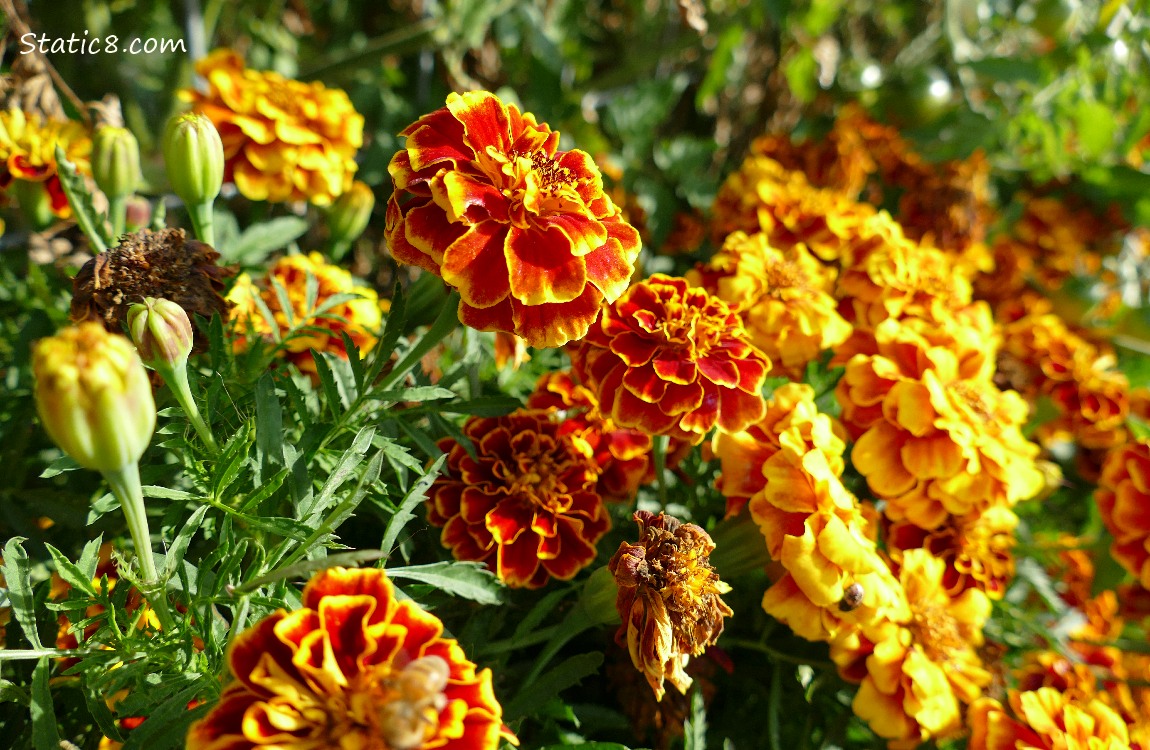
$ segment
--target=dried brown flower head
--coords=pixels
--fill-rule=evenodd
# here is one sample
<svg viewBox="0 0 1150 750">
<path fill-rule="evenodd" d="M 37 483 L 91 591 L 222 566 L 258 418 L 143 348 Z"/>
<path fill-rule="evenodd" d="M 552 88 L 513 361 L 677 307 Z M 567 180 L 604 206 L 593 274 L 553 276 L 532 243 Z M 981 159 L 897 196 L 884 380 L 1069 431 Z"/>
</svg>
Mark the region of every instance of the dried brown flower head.
<svg viewBox="0 0 1150 750">
<path fill-rule="evenodd" d="M 616 605 L 623 622 L 616 634 L 616 643 L 628 648 L 633 664 L 645 675 L 658 700 L 664 695 L 664 679 L 669 681 L 684 694 L 693 680 L 684 670 L 690 657 L 700 654 L 717 640 L 723 629 L 723 618 L 733 615 L 732 611 L 719 597 L 731 588 L 721 580 L 707 559 L 715 544 L 702 528 L 662 514 L 656 515 L 647 511 L 636 511 L 633 517 L 641 529 L 638 544 L 623 542 L 609 564 L 619 589 Z"/>
<path fill-rule="evenodd" d="M 221 295 L 225 279 L 234 274 L 233 269 L 217 265 L 218 253 L 205 243 L 186 239 L 183 229 L 166 229 L 159 231 L 143 230 L 122 236 L 119 245 L 100 254 L 85 264 L 75 278 L 71 315 L 73 321 L 95 320 L 101 322 L 109 331 L 121 333 L 130 304 L 142 302 L 145 297 L 165 298 L 179 305 L 191 316 L 195 313 L 209 319 L 216 312 L 226 319 L 230 305 Z M 204 351 L 207 347 L 206 337 L 197 329 L 194 336 L 194 351 Z"/>
</svg>

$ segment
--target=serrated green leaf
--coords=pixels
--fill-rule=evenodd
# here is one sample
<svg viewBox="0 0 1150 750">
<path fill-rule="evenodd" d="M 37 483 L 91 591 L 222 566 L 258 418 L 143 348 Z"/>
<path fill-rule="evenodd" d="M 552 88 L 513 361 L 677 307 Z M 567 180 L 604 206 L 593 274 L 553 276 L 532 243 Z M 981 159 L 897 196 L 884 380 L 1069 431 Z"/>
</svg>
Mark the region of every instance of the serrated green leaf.
<svg viewBox="0 0 1150 750">
<path fill-rule="evenodd" d="M 434 407 L 442 413 L 461 414 L 470 416 L 493 417 L 506 415 L 523 406 L 522 400 L 509 396 L 484 396 L 462 401 L 458 401 Z"/>
<path fill-rule="evenodd" d="M 353 439 L 352 444 L 344 451 L 336 465 L 332 470 L 320 491 L 312 501 L 302 504 L 299 510 L 299 515 L 306 524 L 331 507 L 335 493 L 346 481 L 355 475 L 357 469 L 361 466 L 363 458 L 371 448 L 376 429 L 373 425 L 361 429 Z"/>
<path fill-rule="evenodd" d="M 430 564 L 392 568 L 388 568 L 387 572 L 390 577 L 414 580 L 431 585 L 445 593 L 489 605 L 498 604 L 503 601 L 502 585 L 493 573 L 480 564 L 468 562 L 445 561 Z"/>
<path fill-rule="evenodd" d="M 33 672 L 30 709 L 33 744 L 36 750 L 60 750 L 60 738 L 57 726 L 54 705 L 49 683 L 49 675 L 51 668 L 51 663 L 48 657 L 40 657 Z"/>
<path fill-rule="evenodd" d="M 339 421 L 341 415 L 347 406 L 344 402 L 337 387 L 327 358 L 324 354 L 313 349 L 310 353 L 316 368 L 316 373 L 319 379 L 324 398 L 333 421 Z"/>
<path fill-rule="evenodd" d="M 256 482 L 259 483 L 261 474 L 285 465 L 283 446 L 283 434 L 284 430 L 282 410 L 275 388 L 274 381 L 270 374 L 265 373 L 256 383 L 256 443 L 257 473 Z"/>
<path fill-rule="evenodd" d="M 208 511 L 210 506 L 204 505 L 195 510 L 188 519 L 169 547 L 166 553 L 165 569 L 162 574 L 162 579 L 167 580 L 175 574 L 183 559 L 192 539 L 202 523 Z"/>
<path fill-rule="evenodd" d="M 55 148 L 55 155 L 57 166 L 57 175 L 77 223 L 88 239 L 94 253 L 101 253 L 117 243 L 108 231 L 103 216 L 96 211 L 91 194 L 82 176 L 77 173 L 75 165 L 67 159 L 62 147 L 57 144 Z"/>
<path fill-rule="evenodd" d="M 707 727 L 705 707 L 702 692 L 697 686 L 691 692 L 691 714 L 684 720 L 684 750 L 706 750 L 706 735 Z M 769 745 L 772 750 L 780 750 L 776 744 Z"/>
<path fill-rule="evenodd" d="M 53 460 L 44 471 L 39 476 L 45 479 L 54 477 L 66 472 L 74 471 L 83 468 L 70 457 L 65 455 Z"/>
<path fill-rule="evenodd" d="M 5 545 L 3 562 L 0 566 L 5 579 L 12 612 L 32 646 L 38 649 L 43 647 L 38 631 L 35 613 L 35 601 L 31 583 L 29 559 L 21 543 L 27 539 L 23 537 L 11 537 Z"/>
<path fill-rule="evenodd" d="M 260 587 L 277 581 L 303 577 L 328 568 L 338 566 L 355 567 L 367 562 L 373 562 L 384 557 L 382 550 L 355 550 L 357 551 L 333 553 L 322 559 L 303 561 L 289 566 L 278 568 L 272 572 L 247 582 L 235 589 L 236 594 L 252 592 Z"/>
<path fill-rule="evenodd" d="M 303 235 L 308 229 L 308 221 L 299 217 L 280 217 L 267 221 L 254 224 L 246 229 L 235 241 L 227 244 L 221 251 L 226 263 L 237 263 L 247 266 L 255 266 L 261 264 L 269 254 L 276 250 L 283 248 Z"/>
<path fill-rule="evenodd" d="M 62 553 L 50 544 L 44 543 L 53 560 L 57 574 L 67 583 L 75 589 L 93 598 L 97 593 L 92 584 L 92 576 L 85 576 L 78 566 L 73 563 Z"/>
<path fill-rule="evenodd" d="M 148 714 L 147 718 L 138 726 L 129 733 L 122 750 L 145 750 L 158 747 L 182 747 L 190 724 L 200 715 L 196 712 L 189 710 L 187 704 L 204 690 L 199 681 L 193 681 L 185 677 L 190 684 L 178 692 L 170 696 Z"/>
<path fill-rule="evenodd" d="M 522 688 L 513 700 L 506 706 L 504 714 L 505 720 L 512 720 L 529 715 L 537 708 L 565 689 L 578 683 L 586 677 L 596 672 L 602 664 L 604 657 L 602 653 L 595 652 L 570 657 L 544 673 L 529 686 Z"/>
<path fill-rule="evenodd" d="M 422 477 L 414 483 L 400 503 L 388 523 L 380 547 L 386 554 L 390 555 L 401 532 L 408 522 L 415 517 L 414 509 L 426 500 L 426 492 L 438 476 L 447 456 L 441 455 L 428 468 Z"/>
</svg>

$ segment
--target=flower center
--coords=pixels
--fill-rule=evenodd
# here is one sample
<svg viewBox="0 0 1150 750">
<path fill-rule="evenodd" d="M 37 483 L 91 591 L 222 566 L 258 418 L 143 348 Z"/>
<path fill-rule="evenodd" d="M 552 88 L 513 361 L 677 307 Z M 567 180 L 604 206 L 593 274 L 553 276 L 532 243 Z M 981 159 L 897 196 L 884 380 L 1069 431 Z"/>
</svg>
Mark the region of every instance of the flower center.
<svg viewBox="0 0 1150 750">
<path fill-rule="evenodd" d="M 917 643 L 921 645 L 925 654 L 936 664 L 946 665 L 952 654 L 968 646 L 968 641 L 964 636 L 960 624 L 940 603 L 923 603 L 913 608 L 912 619 L 909 627 Z"/>
</svg>

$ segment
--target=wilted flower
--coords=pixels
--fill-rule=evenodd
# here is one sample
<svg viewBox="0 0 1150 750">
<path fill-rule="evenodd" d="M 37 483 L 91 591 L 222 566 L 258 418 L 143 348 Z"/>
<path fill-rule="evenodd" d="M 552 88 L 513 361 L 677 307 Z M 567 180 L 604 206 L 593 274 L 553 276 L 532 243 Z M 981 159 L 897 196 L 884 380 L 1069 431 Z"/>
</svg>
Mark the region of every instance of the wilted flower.
<svg viewBox="0 0 1150 750">
<path fill-rule="evenodd" d="M 34 114 L 30 115 L 20 110 L 0 111 L 0 190 L 7 190 L 13 186 L 13 179 L 43 186 L 49 198 L 51 211 L 58 217 L 69 217 L 71 211 L 58 177 L 55 150 L 58 145 L 69 161 L 75 164 L 80 173 L 90 172 L 89 158 L 93 143 L 83 125 L 75 121 L 46 119 Z"/>
<path fill-rule="evenodd" d="M 156 421 L 156 410 L 148 377 L 134 347 L 124 336 L 109 333 L 97 323 L 88 322 L 64 329 L 55 336 L 43 339 L 36 344 L 33 354 L 33 368 L 37 408 L 46 431 L 62 450 L 85 468 L 106 472 L 115 472 L 136 463 L 151 441 Z"/>
<path fill-rule="evenodd" d="M 1113 449 L 1105 460 L 1095 497 L 1100 513 L 1114 540 L 1111 549 L 1112 556 L 1137 578 L 1143 587 L 1150 587 L 1150 513 L 1146 512 L 1150 504 L 1150 442 L 1142 440 Z"/>
<path fill-rule="evenodd" d="M 752 345 L 740 319 L 725 302 L 680 279 L 658 274 L 633 286 L 617 301 L 604 309 L 601 317 L 572 352 L 573 368 L 580 379 L 596 394 L 603 411 L 618 425 L 697 444 L 716 424 L 726 431 L 739 431 L 759 420 L 765 411 L 761 392 L 771 361 Z"/>
<path fill-rule="evenodd" d="M 224 282 L 234 271 L 216 264 L 219 254 L 202 242 L 186 239 L 182 229 L 168 229 L 155 232 L 144 230 L 123 237 L 120 245 L 96 256 L 82 267 L 74 280 L 74 294 L 71 306 L 72 321 L 97 320 L 110 332 L 122 332 L 130 305 L 149 297 L 166 299 L 182 307 L 188 314 L 210 318 L 214 313 L 226 317 L 230 305 L 220 295 Z M 206 337 L 194 327 L 194 351 L 204 351 L 207 347 Z"/>
<path fill-rule="evenodd" d="M 719 579 L 708 559 L 715 545 L 705 531 L 694 524 L 685 524 L 672 517 L 637 510 L 633 516 L 640 529 L 639 541 L 634 544 L 623 542 L 608 565 L 619 588 L 616 605 L 623 622 L 616 634 L 616 643 L 627 647 L 633 664 L 646 678 L 657 699 L 664 695 L 664 682 L 668 681 L 684 695 L 693 680 L 684 670 L 691 656 L 697 656 L 717 641 L 723 629 L 723 618 L 734 614 L 719 596 L 730 591 L 730 587 Z"/>
<path fill-rule="evenodd" d="M 801 378 L 807 364 L 817 359 L 822 351 L 842 344 L 851 333 L 851 327 L 839 314 L 832 296 L 835 274 L 833 270 L 816 259 L 800 244 L 781 251 L 770 246 L 765 235 L 760 232 L 749 236 L 742 232 L 735 232 L 728 236 L 720 251 L 707 263 L 690 272 L 686 278 L 721 299 L 738 312 L 753 342 L 776 365 L 773 373 L 796 379 Z"/>
<path fill-rule="evenodd" d="M 584 336 L 604 301 L 612 302 L 627 288 L 640 247 L 639 233 L 623 220 L 619 209 L 604 192 L 601 174 L 590 156 L 580 150 L 558 151 L 559 134 L 486 91 L 449 95 L 446 107 L 426 115 L 400 133 L 408 140 L 388 166 L 396 187 L 387 207 L 387 239 L 394 258 L 440 276 L 460 293 L 459 320 L 479 330 L 515 332 L 533 347 L 554 347 Z"/>
<path fill-rule="evenodd" d="M 362 355 L 376 344 L 376 335 L 382 323 L 382 308 L 375 290 L 359 283 L 344 269 L 326 262 L 320 254 L 314 252 L 307 255 L 300 254 L 281 257 L 268 271 L 265 279 L 256 284 L 247 274 L 240 275 L 227 298 L 234 306 L 231 316 L 234 325 L 236 347 L 242 350 L 249 346 L 248 333 L 274 341 L 286 336 L 279 348 L 283 356 L 304 372 L 314 375 L 317 367 L 309 351 L 328 352 L 347 358 L 341 333 L 347 333 Z M 276 328 L 272 329 L 256 302 L 260 299 L 273 316 Z M 309 309 L 308 277 L 315 279 L 316 293 Z M 359 295 L 353 299 L 342 301 L 332 300 L 337 295 Z M 290 303 L 290 310 L 283 307 L 283 299 Z"/>
<path fill-rule="evenodd" d="M 410 600 L 399 601 L 383 571 L 329 568 L 312 579 L 304 590 L 301 608 L 291 612 L 280 609 L 237 636 L 228 652 L 228 665 L 236 680 L 225 690 L 217 706 L 190 728 L 186 741 L 188 750 L 228 747 L 233 750 L 273 747 L 289 749 L 350 747 L 398 750 L 495 750 L 501 738 L 515 742 L 514 736 L 501 724 L 502 709 L 492 691 L 490 670 L 478 671 L 454 639 L 443 638 L 443 623 Z"/>
<path fill-rule="evenodd" d="M 1013 750 L 1022 747 L 1038 750 L 1130 750 L 1131 746 L 1126 724 L 1118 714 L 1098 700 L 1083 704 L 1052 688 L 1045 688 L 1021 693 L 1013 690 L 1010 695 L 1010 712 L 993 698 L 983 698 L 970 707 L 969 718 L 971 734 L 968 746 L 971 750 Z"/>
<path fill-rule="evenodd" d="M 355 111 L 345 91 L 326 88 L 322 83 L 293 81 L 273 72 L 246 69 L 240 56 L 229 49 L 218 49 L 196 64 L 196 71 L 208 82 L 207 94 L 188 89 L 182 93 L 196 111 L 208 115 L 220 133 L 226 162 L 225 179 L 233 181 L 241 194 L 250 199 L 281 202 L 306 200 L 317 205 L 327 205 L 350 188 L 357 168 L 355 156 L 363 141 L 363 117 Z"/>
<path fill-rule="evenodd" d="M 447 455 L 444 473 L 430 487 L 427 504 L 429 522 L 443 529 L 441 540 L 458 559 L 485 562 L 508 586 L 538 588 L 552 577 L 568 580 L 595 559 L 595 544 L 610 528 L 610 519 L 596 488 L 599 472 L 589 446 L 578 435 L 563 433 L 559 422 L 546 410 L 522 410 L 503 417 L 469 419 L 462 430 L 473 444 L 476 456 L 471 457 L 463 445 L 448 437 L 438 444 Z"/>
</svg>

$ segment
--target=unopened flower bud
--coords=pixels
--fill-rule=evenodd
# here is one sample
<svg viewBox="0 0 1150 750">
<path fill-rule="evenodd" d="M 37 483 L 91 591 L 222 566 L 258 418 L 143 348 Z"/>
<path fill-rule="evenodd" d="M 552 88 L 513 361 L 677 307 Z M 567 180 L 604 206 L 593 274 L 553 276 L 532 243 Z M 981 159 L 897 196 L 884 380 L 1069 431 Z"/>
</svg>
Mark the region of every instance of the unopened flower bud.
<svg viewBox="0 0 1150 750">
<path fill-rule="evenodd" d="M 207 116 L 195 112 L 174 116 L 167 124 L 163 137 L 163 150 L 167 173 L 174 192 L 189 206 L 210 203 L 218 196 L 223 182 L 224 166 L 223 146 L 218 131 Z"/>
<path fill-rule="evenodd" d="M 327 214 L 327 221 L 332 244 L 350 244 L 360 237 L 366 228 L 375 204 L 374 194 L 369 186 L 361 181 L 355 181 L 350 188 L 335 200 L 329 208 Z"/>
<path fill-rule="evenodd" d="M 142 305 L 138 303 L 130 306 L 127 316 L 129 332 L 145 365 L 157 370 L 184 367 L 192 350 L 193 334 L 192 326 L 187 314 L 181 306 L 168 300 L 146 297 Z"/>
<path fill-rule="evenodd" d="M 133 134 L 126 128 L 110 126 L 105 126 L 98 129 L 93 137 L 91 161 L 92 175 L 97 185 L 109 199 L 121 198 L 132 194 L 138 187 L 140 180 L 140 154 L 138 142 Z"/>
<path fill-rule="evenodd" d="M 34 346 L 33 365 L 37 409 L 46 431 L 62 450 L 83 467 L 104 472 L 116 472 L 137 462 L 151 440 L 156 422 L 156 411 L 148 376 L 134 347 L 126 338 L 108 332 L 97 322 L 85 322 L 40 341 Z"/>
</svg>

